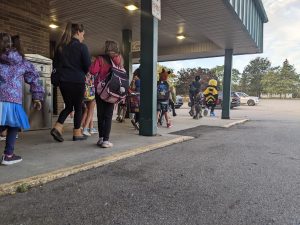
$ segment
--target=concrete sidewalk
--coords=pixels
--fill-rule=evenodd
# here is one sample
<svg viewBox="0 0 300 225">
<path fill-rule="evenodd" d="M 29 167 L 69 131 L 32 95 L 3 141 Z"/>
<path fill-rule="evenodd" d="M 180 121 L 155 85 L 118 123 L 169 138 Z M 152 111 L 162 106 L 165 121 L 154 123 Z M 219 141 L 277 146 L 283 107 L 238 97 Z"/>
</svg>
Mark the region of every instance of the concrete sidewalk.
<svg viewBox="0 0 300 225">
<path fill-rule="evenodd" d="M 171 128 L 159 127 L 157 136 L 151 137 L 139 136 L 137 131 L 133 129 L 129 119 L 124 123 L 119 123 L 114 120 L 111 135 L 111 140 L 114 144 L 113 148 L 107 149 L 99 148 L 96 144 L 98 137 L 96 134 L 84 141 L 72 142 L 72 124 L 66 124 L 64 135 L 65 141 L 62 143 L 55 142 L 49 134 L 49 130 L 33 131 L 20 133 L 16 145 L 16 154 L 22 155 L 23 162 L 10 166 L 0 166 L 0 195 L 9 193 L 13 193 L 18 186 L 24 183 L 34 186 L 78 172 L 110 163 L 124 158 L 129 157 L 169 145 L 185 141 L 193 138 L 169 134 L 173 132 L 199 126 L 209 126 L 228 127 L 235 124 L 244 122 L 246 120 L 240 119 L 222 120 L 219 118 L 214 118 L 206 117 L 196 121 L 186 114 L 185 110 L 181 110 L 177 117 L 172 118 L 174 126 Z M 1 140 L 0 147 L 4 147 L 5 142 Z"/>
</svg>

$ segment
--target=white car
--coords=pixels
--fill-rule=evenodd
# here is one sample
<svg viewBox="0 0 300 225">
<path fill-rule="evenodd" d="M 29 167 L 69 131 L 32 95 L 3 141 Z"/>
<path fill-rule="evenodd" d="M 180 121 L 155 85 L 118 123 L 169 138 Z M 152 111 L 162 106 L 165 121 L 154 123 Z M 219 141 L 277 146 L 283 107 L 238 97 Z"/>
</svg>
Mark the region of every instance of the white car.
<svg viewBox="0 0 300 225">
<path fill-rule="evenodd" d="M 253 106 L 258 104 L 259 102 L 259 98 L 254 96 L 250 96 L 243 92 L 235 92 L 240 98 L 240 103 L 243 104 L 248 104 L 249 106 Z"/>
</svg>

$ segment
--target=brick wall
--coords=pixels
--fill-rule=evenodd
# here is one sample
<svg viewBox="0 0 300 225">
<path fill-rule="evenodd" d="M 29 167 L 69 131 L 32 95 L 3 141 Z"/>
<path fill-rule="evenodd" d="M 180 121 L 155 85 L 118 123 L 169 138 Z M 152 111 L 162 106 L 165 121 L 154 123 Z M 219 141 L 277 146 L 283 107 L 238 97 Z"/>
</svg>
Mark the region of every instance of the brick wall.
<svg viewBox="0 0 300 225">
<path fill-rule="evenodd" d="M 11 34 L 20 34 L 24 52 L 25 53 L 34 53 L 49 57 L 49 0 L 0 0 L 0 32 L 7 32 Z"/>
</svg>

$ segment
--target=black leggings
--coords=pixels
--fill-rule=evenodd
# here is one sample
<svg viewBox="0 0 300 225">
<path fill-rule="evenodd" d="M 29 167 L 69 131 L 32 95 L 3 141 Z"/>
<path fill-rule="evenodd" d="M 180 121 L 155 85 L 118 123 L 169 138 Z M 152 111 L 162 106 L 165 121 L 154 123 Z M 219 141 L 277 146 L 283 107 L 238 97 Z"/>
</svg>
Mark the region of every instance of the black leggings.
<svg viewBox="0 0 300 225">
<path fill-rule="evenodd" d="M 216 104 L 214 103 L 206 103 L 206 107 L 211 109 L 211 113 L 213 113 L 216 106 Z"/>
<path fill-rule="evenodd" d="M 170 99 L 169 102 L 170 107 L 171 105 L 173 115 L 176 114 L 175 109 L 175 102 L 174 104 L 173 100 Z"/>
<path fill-rule="evenodd" d="M 114 108 L 114 104 L 112 103 L 110 103 L 103 101 L 96 93 L 97 116 L 98 120 L 98 122 L 99 138 L 103 138 L 103 141 L 108 141 L 111 129 L 113 113 Z"/>
<path fill-rule="evenodd" d="M 77 83 L 61 82 L 59 87 L 64 100 L 65 106 L 64 110 L 62 110 L 58 118 L 57 122 L 63 124 L 68 116 L 73 110 L 73 108 L 75 112 L 74 115 L 74 129 L 79 129 L 81 125 L 82 113 L 82 104 L 84 97 L 85 88 L 85 84 L 83 83 Z"/>
</svg>

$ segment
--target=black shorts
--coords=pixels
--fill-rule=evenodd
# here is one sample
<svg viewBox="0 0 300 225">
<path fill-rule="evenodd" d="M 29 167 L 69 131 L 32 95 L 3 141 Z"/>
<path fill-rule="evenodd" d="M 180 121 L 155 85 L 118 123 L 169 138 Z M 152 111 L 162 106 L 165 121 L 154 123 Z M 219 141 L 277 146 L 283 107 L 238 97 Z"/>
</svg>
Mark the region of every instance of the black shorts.
<svg viewBox="0 0 300 225">
<path fill-rule="evenodd" d="M 168 111 L 168 108 L 169 102 L 158 102 L 157 105 L 157 111 L 162 111 L 163 113 Z"/>
</svg>

